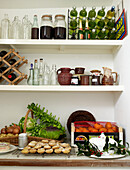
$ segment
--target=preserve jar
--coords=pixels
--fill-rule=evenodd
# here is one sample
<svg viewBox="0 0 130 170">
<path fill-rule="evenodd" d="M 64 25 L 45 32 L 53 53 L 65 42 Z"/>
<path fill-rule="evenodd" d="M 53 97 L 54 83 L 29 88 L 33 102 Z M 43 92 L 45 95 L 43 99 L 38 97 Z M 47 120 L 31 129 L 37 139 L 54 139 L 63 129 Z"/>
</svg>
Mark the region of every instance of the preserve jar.
<svg viewBox="0 0 130 170">
<path fill-rule="evenodd" d="M 41 17 L 41 21 L 40 34 L 40 39 L 52 39 L 53 37 L 53 26 L 52 19 L 52 15 L 44 15 Z"/>
<path fill-rule="evenodd" d="M 55 16 L 54 29 L 54 39 L 66 39 L 66 28 L 65 15 L 57 15 Z"/>
</svg>

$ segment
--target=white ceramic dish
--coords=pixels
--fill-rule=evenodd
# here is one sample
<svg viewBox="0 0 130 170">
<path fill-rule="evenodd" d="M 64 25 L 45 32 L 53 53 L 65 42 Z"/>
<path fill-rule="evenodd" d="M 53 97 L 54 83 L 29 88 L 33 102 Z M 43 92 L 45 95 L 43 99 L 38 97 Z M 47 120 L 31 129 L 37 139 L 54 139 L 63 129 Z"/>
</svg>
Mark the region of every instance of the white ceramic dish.
<svg viewBox="0 0 130 170">
<path fill-rule="evenodd" d="M 96 157 L 98 156 L 93 155 L 89 156 L 92 158 L 101 159 L 117 159 L 125 157 L 127 155 L 120 155 L 114 154 L 112 155 L 103 155 L 100 157 Z"/>
<path fill-rule="evenodd" d="M 10 144 L 10 149 L 7 151 L 1 151 L 0 154 L 7 153 L 15 150 L 16 148 L 17 150 L 17 147 L 13 145 Z"/>
</svg>

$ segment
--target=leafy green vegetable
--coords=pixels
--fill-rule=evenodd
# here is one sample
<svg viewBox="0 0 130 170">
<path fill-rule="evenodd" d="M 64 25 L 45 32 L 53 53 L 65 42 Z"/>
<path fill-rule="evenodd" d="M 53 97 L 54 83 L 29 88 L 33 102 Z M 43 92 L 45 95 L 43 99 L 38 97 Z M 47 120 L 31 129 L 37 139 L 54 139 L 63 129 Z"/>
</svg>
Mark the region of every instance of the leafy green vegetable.
<svg viewBox="0 0 130 170">
<path fill-rule="evenodd" d="M 39 124 L 35 123 L 35 127 L 32 129 L 28 129 L 28 130 L 31 134 L 31 136 L 37 136 L 47 138 L 54 139 L 58 139 L 61 135 L 64 136 L 65 136 L 65 127 L 63 127 L 59 121 L 59 117 L 57 120 L 55 115 L 54 117 L 52 114 L 53 113 L 48 114 L 48 110 L 45 111 L 45 107 L 44 106 L 41 110 L 40 105 L 32 103 L 30 106 L 29 104 L 27 108 L 32 110 L 35 117 L 36 122 L 38 120 L 39 120 Z M 48 129 L 48 127 L 53 127 L 53 131 L 52 129 Z M 54 130 L 55 127 L 58 130 Z"/>
<path fill-rule="evenodd" d="M 28 117 L 27 120 L 26 128 L 26 132 L 28 132 L 34 128 L 36 124 L 36 120 L 31 118 L 32 117 Z M 24 128 L 24 125 L 25 117 L 22 117 L 19 123 L 20 129 L 22 132 Z"/>
<path fill-rule="evenodd" d="M 44 138 L 55 139 L 59 139 L 60 135 L 64 134 L 63 133 L 61 130 L 57 130 L 53 131 L 49 130 L 48 132 L 46 129 L 42 128 L 41 130 L 40 128 L 39 135 L 40 136 Z"/>
</svg>

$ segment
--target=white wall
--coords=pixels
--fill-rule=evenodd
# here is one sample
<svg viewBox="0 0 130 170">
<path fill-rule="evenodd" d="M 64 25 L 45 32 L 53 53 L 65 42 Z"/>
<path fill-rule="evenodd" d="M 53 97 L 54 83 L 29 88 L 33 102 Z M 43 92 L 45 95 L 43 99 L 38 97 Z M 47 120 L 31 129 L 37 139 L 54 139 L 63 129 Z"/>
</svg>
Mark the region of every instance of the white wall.
<svg viewBox="0 0 130 170">
<path fill-rule="evenodd" d="M 125 88 L 125 90 L 115 105 L 115 119 L 118 123 L 119 121 L 123 128 L 125 128 L 126 132 L 127 141 L 130 142 L 130 80 L 129 76 L 130 72 L 130 37 L 129 33 L 130 29 L 130 24 L 129 20 L 130 16 L 130 2 L 129 0 L 125 0 L 125 5 L 127 12 L 127 17 L 128 31 L 128 35 L 125 39 L 124 45 L 123 46 L 120 50 L 119 52 L 114 59 L 114 67 L 116 71 L 120 74 L 120 78 L 121 84 L 123 84 Z"/>
</svg>

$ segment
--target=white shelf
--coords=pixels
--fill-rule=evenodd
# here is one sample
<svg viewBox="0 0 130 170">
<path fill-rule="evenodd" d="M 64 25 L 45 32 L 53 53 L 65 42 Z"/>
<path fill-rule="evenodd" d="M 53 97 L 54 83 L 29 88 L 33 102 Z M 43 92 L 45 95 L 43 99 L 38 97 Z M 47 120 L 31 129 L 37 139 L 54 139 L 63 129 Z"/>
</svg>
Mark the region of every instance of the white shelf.
<svg viewBox="0 0 130 170">
<path fill-rule="evenodd" d="M 14 48 L 21 53 L 62 53 L 78 53 L 82 54 L 89 53 L 114 53 L 118 51 L 121 47 L 122 46 L 124 41 L 122 40 L 26 40 L 20 39 L 22 40 L 10 39 L 0 39 L 0 48 L 9 48 L 7 49 Z"/>
<path fill-rule="evenodd" d="M 53 86 L 54 85 L 50 86 L 36 86 L 20 85 L 0 85 L 0 91 L 16 91 L 23 92 L 21 91 L 33 92 L 40 91 L 40 92 L 44 91 L 53 92 L 123 92 L 124 90 L 124 86 L 118 85 L 119 86 L 114 85 L 116 86 L 59 86 L 61 85 Z"/>
</svg>

